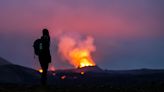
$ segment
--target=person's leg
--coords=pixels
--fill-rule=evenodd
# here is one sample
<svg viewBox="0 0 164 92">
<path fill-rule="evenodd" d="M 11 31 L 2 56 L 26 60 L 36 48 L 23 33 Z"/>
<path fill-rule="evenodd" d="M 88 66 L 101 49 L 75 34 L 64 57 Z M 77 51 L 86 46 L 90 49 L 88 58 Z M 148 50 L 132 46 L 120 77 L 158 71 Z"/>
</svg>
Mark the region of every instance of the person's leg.
<svg viewBox="0 0 164 92">
<path fill-rule="evenodd" d="M 44 64 L 44 62 L 43 64 L 44 60 L 42 56 L 40 54 L 39 59 L 40 65 L 43 71 Z M 41 73 L 41 80 L 40 81 L 43 86 L 43 78 L 44 76 L 42 71 Z"/>
<path fill-rule="evenodd" d="M 46 61 L 49 61 L 49 58 L 45 58 L 45 56 L 43 57 L 43 56 L 39 58 L 39 59 L 41 66 L 41 67 L 43 71 L 41 74 L 41 81 L 42 85 L 46 85 L 47 81 L 47 76 L 48 64 L 50 64 Z"/>
<path fill-rule="evenodd" d="M 45 85 L 47 84 L 47 73 L 48 67 L 48 63 L 44 63 L 44 65 L 42 65 L 43 72 L 42 75 L 42 84 Z"/>
</svg>

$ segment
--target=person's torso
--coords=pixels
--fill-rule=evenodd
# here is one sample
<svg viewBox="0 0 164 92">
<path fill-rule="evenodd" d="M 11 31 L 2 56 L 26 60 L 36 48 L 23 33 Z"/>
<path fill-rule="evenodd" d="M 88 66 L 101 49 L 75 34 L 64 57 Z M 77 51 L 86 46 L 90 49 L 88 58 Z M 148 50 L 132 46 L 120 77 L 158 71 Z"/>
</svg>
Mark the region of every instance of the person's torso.
<svg viewBox="0 0 164 92">
<path fill-rule="evenodd" d="M 50 48 L 49 50 L 50 46 L 50 37 L 48 36 L 42 36 L 41 39 L 41 46 L 40 44 L 41 53 L 39 54 L 43 55 L 50 54 Z"/>
</svg>

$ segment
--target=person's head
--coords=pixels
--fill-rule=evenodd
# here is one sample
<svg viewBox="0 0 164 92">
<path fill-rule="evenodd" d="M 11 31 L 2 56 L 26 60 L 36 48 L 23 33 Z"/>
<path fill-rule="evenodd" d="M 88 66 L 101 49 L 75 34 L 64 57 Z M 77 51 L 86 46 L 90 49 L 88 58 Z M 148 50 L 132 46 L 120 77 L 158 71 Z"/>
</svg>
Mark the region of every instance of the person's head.
<svg viewBox="0 0 164 92">
<path fill-rule="evenodd" d="M 45 35 L 49 36 L 49 34 L 48 29 L 43 29 L 42 31 L 43 35 Z"/>
</svg>

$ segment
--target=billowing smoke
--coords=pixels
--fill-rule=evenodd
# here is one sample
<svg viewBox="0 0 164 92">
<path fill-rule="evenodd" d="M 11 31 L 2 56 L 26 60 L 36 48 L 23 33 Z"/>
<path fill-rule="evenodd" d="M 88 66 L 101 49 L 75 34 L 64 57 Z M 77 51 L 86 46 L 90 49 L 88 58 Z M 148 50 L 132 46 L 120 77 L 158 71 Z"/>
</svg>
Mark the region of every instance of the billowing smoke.
<svg viewBox="0 0 164 92">
<path fill-rule="evenodd" d="M 93 37 L 89 36 L 88 36 L 84 38 L 81 37 L 76 35 L 75 37 L 75 35 L 63 34 L 64 35 L 60 35 L 59 39 L 58 37 L 59 42 L 58 45 L 58 51 L 61 55 L 63 59 L 64 58 L 67 61 L 72 65 L 77 68 L 79 68 L 87 66 L 95 66 L 95 63 L 92 58 L 91 53 L 97 50 L 96 49 L 96 48 L 94 44 L 94 40 Z"/>
</svg>

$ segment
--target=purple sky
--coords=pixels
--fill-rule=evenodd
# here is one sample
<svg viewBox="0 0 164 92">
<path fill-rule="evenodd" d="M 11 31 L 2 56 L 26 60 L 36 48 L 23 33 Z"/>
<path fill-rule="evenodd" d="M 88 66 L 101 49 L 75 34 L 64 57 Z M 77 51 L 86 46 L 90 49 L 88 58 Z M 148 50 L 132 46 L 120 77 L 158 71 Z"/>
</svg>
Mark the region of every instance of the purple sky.
<svg viewBox="0 0 164 92">
<path fill-rule="evenodd" d="M 60 60 L 59 55 L 56 51 L 55 35 L 60 31 L 72 33 L 77 33 L 83 35 L 92 35 L 95 39 L 95 44 L 97 48 L 96 52 L 93 55 L 95 61 L 101 68 L 106 69 L 127 69 L 150 68 L 164 68 L 164 8 L 164 0 L 0 0 L 0 56 L 8 60 L 13 63 L 29 67 L 35 68 L 37 60 L 33 58 L 34 56 L 32 45 L 34 40 L 41 35 L 41 31 L 45 26 L 49 29 L 51 36 L 51 50 L 53 62 L 56 68 L 65 68 L 72 67 L 68 64 Z"/>
</svg>

